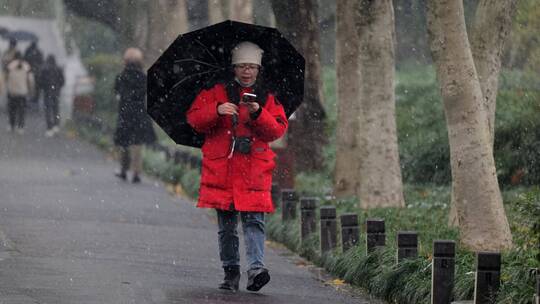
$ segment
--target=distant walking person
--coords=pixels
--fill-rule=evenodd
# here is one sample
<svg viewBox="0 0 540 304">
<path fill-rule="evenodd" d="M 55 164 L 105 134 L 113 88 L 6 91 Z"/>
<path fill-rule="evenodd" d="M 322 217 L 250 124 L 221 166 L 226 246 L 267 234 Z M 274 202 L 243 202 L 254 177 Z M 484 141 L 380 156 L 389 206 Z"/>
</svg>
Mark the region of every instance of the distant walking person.
<svg viewBox="0 0 540 304">
<path fill-rule="evenodd" d="M 120 172 L 115 175 L 123 180 L 127 180 L 127 172 L 131 166 L 133 174 L 132 179 L 132 183 L 139 183 L 142 169 L 142 145 L 154 143 L 156 138 L 150 119 L 146 112 L 145 100 L 146 94 L 146 76 L 142 68 L 143 60 L 143 55 L 140 49 L 134 48 L 128 48 L 124 54 L 124 60 L 125 66 L 123 70 L 116 78 L 114 89 L 119 101 L 119 107 L 117 123 L 117 127 L 114 136 L 114 142 L 119 147 L 120 153 L 120 163 L 121 167 Z"/>
<path fill-rule="evenodd" d="M 24 124 L 26 101 L 33 91 L 34 83 L 34 77 L 31 71 L 29 64 L 23 60 L 22 60 L 20 52 L 16 52 L 14 56 L 14 60 L 9 63 L 6 70 L 6 84 L 8 99 L 9 131 L 13 131 L 17 126 L 17 132 L 20 134 L 24 133 Z"/>
<path fill-rule="evenodd" d="M 37 42 L 34 40 L 26 50 L 23 57 L 25 61 L 29 64 L 34 75 L 39 75 L 41 67 L 43 63 L 43 54 L 38 47 Z M 39 78 L 36 78 L 35 90 L 30 98 L 30 102 L 36 103 L 39 101 L 39 97 L 43 87 L 40 83 Z"/>
<path fill-rule="evenodd" d="M 9 44 L 9 46 L 2 56 L 1 60 L 2 66 L 2 70 L 5 72 L 7 69 L 8 64 L 15 59 L 15 55 L 17 51 L 17 40 L 13 39 L 10 39 Z"/>
<path fill-rule="evenodd" d="M 48 138 L 54 135 L 59 132 L 59 98 L 61 89 L 64 84 L 64 76 L 62 68 L 57 65 L 54 55 L 49 55 L 46 60 L 45 64 L 41 68 L 38 80 L 44 92 L 45 118 L 46 118 L 47 130 L 45 134 Z"/>
</svg>

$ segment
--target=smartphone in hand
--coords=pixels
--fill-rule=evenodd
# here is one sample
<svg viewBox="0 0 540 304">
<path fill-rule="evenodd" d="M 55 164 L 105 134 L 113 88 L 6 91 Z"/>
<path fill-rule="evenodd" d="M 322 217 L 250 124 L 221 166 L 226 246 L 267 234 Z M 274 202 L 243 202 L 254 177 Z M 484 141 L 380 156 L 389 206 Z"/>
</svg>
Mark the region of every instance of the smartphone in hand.
<svg viewBox="0 0 540 304">
<path fill-rule="evenodd" d="M 242 97 L 242 102 L 256 102 L 257 95 L 256 94 L 248 93 L 244 93 Z"/>
</svg>

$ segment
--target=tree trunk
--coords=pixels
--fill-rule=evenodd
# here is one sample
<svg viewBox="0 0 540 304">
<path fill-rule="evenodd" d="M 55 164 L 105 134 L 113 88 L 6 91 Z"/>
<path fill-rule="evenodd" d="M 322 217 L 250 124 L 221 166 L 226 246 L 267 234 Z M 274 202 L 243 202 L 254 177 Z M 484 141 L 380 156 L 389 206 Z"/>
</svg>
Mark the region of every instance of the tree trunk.
<svg viewBox="0 0 540 304">
<path fill-rule="evenodd" d="M 516 0 L 481 0 L 477 6 L 470 42 L 475 65 L 482 91 L 484 106 L 487 115 L 491 145 L 494 144 L 496 99 L 498 90 L 498 80 L 501 68 L 501 63 L 504 50 L 504 45 L 511 29 L 512 18 L 515 12 L 516 6 Z M 459 224 L 456 207 L 452 204 L 449 215 L 449 225 L 457 227 Z"/>
<path fill-rule="evenodd" d="M 225 2 L 218 0 L 209 0 L 208 3 L 209 20 L 210 24 L 215 24 L 223 21 L 227 19 L 228 19 L 228 15 L 225 14 L 224 4 Z"/>
<path fill-rule="evenodd" d="M 512 247 L 512 238 L 502 202 L 502 198 L 498 186 L 492 148 L 486 114 L 484 109 L 482 92 L 475 68 L 466 30 L 462 1 L 454 0 L 429 0 L 427 13 L 429 41 L 443 100 L 448 129 L 451 158 L 453 196 L 452 203 L 456 206 L 460 228 L 461 242 L 468 248 L 475 251 L 496 250 L 506 249 Z"/>
<path fill-rule="evenodd" d="M 306 67 L 304 101 L 295 114 L 296 118 L 291 121 L 288 134 L 288 148 L 292 150 L 295 162 L 295 170 L 300 171 L 314 171 L 323 169 L 322 147 L 327 143 L 325 132 L 325 113 L 322 103 L 323 98 L 321 77 L 320 40 L 317 13 L 317 0 L 304 0 L 291 2 L 272 0 L 272 6 L 278 28 L 303 55 L 306 61 Z"/>
<path fill-rule="evenodd" d="M 360 46 L 357 31 L 353 30 L 355 28 L 354 15 L 354 4 L 358 1 L 354 0 L 343 0 L 337 2 L 336 60 L 338 113 L 337 115 L 336 136 L 336 161 L 334 175 L 334 195 L 340 198 L 352 197 L 356 195 L 356 191 L 359 187 L 359 176 L 360 172 L 358 158 L 358 145 L 356 135 L 360 126 L 358 118 L 360 110 L 358 99 L 359 91 L 357 85 L 359 78 L 359 60 Z"/>
<path fill-rule="evenodd" d="M 153 63 L 176 38 L 180 34 L 188 32 L 187 13 L 187 9 L 185 0 L 154 0 L 149 2 L 148 33 L 149 31 L 146 47 L 146 62 Z"/>
<path fill-rule="evenodd" d="M 196 30 L 205 27 L 209 25 L 209 0 L 187 0 L 187 6 L 189 22 L 189 27 L 190 31 Z"/>
<path fill-rule="evenodd" d="M 229 4 L 230 18 L 232 20 L 248 23 L 253 23 L 253 4 L 252 0 L 230 0 Z"/>
<path fill-rule="evenodd" d="M 253 18 L 255 24 L 270 27 L 275 27 L 275 20 L 272 12 L 271 5 L 267 0 L 253 0 Z"/>
<path fill-rule="evenodd" d="M 484 104 L 487 111 L 487 115 L 491 141 L 492 146 L 494 139 L 495 113 L 498 88 L 498 80 L 501 68 L 501 63 L 504 50 L 504 46 L 511 29 L 512 20 L 516 7 L 517 0 L 481 0 L 476 11 L 471 38 L 471 47 L 475 65 L 483 95 Z"/>
<path fill-rule="evenodd" d="M 359 187 L 355 190 L 362 208 L 393 207 L 401 207 L 405 205 L 403 195 L 401 174 L 397 141 L 397 132 L 395 114 L 395 77 L 394 42 L 395 38 L 394 29 L 394 18 L 391 0 L 382 0 L 378 1 L 358 1 L 354 10 L 355 18 L 355 27 L 359 40 L 358 68 L 356 80 L 356 86 L 360 89 L 356 100 L 359 104 L 359 124 L 357 133 L 357 139 L 359 166 Z"/>
</svg>

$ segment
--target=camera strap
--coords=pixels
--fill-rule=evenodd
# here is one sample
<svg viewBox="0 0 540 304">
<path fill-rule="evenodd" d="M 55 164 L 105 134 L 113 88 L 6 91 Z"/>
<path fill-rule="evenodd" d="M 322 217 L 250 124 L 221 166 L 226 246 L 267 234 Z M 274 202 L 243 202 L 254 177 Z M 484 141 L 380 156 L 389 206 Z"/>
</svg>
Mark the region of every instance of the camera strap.
<svg viewBox="0 0 540 304">
<path fill-rule="evenodd" d="M 236 127 L 238 123 L 238 115 L 234 114 L 232 116 L 232 127 L 233 125 L 232 132 L 232 141 L 229 156 L 228 154 L 228 159 L 231 159 L 233 155 L 235 149 L 236 135 Z"/>
</svg>

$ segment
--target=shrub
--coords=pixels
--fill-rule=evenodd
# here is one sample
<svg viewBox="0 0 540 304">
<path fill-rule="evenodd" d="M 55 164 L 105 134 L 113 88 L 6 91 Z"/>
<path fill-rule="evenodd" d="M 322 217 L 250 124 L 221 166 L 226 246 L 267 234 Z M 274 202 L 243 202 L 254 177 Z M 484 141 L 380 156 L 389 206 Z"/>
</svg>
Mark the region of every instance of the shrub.
<svg viewBox="0 0 540 304">
<path fill-rule="evenodd" d="M 121 71 L 122 65 L 122 59 L 118 56 L 107 54 L 97 54 L 93 56 L 85 59 L 85 64 L 88 69 L 90 74 L 95 78 L 95 87 L 93 97 L 96 103 L 96 110 L 103 112 L 116 113 L 117 109 L 117 102 L 113 92 L 115 76 Z"/>
<path fill-rule="evenodd" d="M 405 186 L 405 195 L 409 204 L 405 209 L 384 208 L 358 211 L 352 201 L 331 202 L 323 200 L 323 204 L 335 204 L 339 214 L 356 210 L 359 216 L 359 222 L 364 223 L 367 218 L 384 218 L 386 222 L 386 246 L 370 254 L 365 253 L 365 232 L 360 234 L 359 244 L 342 254 L 339 247 L 330 254 L 321 255 L 319 248 L 319 235 L 318 230 L 302 243 L 299 234 L 300 223 L 299 219 L 282 223 L 279 211 L 269 216 L 267 224 L 268 237 L 285 244 L 290 249 L 348 282 L 365 289 L 372 295 L 393 303 L 430 303 L 432 243 L 436 239 L 455 239 L 457 244 L 454 296 L 456 300 L 472 299 L 474 290 L 474 280 L 475 254 L 460 248 L 457 230 L 446 226 L 448 208 L 444 202 L 448 200 L 450 191 L 449 187 Z M 529 191 L 525 189 L 504 193 L 507 200 L 506 206 L 516 247 L 502 255 L 501 287 L 498 297 L 497 303 L 529 303 L 534 290 L 535 278 L 530 270 L 540 267 L 539 251 L 540 223 L 540 187 Z M 399 264 L 395 264 L 396 246 L 396 232 L 402 230 L 416 230 L 419 234 L 419 258 L 404 261 Z"/>
</svg>

